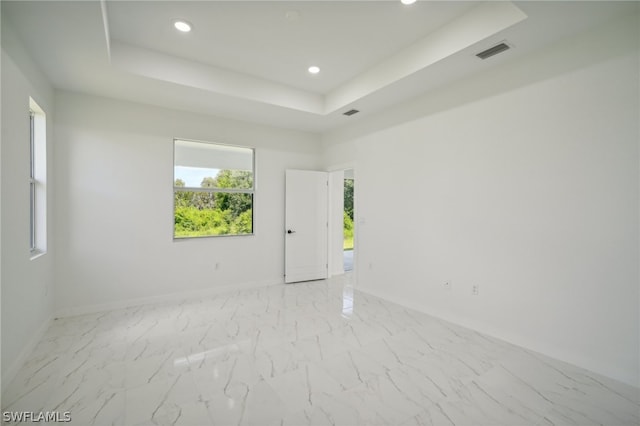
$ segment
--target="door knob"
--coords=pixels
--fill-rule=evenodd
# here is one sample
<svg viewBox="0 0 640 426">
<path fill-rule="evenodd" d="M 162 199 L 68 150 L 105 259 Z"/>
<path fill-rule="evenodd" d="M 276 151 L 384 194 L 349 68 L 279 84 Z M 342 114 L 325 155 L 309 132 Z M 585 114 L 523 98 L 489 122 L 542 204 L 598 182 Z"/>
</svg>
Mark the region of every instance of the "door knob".
<svg viewBox="0 0 640 426">
<path fill-rule="evenodd" d="M 288 234 L 292 234 L 296 232 L 297 231 L 294 231 L 290 229 L 288 230 L 287 231 Z"/>
</svg>

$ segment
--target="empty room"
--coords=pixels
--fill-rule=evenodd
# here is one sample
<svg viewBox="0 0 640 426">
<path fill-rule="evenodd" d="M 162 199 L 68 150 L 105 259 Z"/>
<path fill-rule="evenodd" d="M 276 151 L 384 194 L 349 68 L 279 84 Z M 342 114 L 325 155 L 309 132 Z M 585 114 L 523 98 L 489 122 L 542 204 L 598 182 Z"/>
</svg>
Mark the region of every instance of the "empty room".
<svg viewBox="0 0 640 426">
<path fill-rule="evenodd" d="M 1 1 L 0 287 L 2 424 L 145 425 L 505 425 L 639 425 L 640 409 L 640 1 L 126 1 Z"/>
</svg>

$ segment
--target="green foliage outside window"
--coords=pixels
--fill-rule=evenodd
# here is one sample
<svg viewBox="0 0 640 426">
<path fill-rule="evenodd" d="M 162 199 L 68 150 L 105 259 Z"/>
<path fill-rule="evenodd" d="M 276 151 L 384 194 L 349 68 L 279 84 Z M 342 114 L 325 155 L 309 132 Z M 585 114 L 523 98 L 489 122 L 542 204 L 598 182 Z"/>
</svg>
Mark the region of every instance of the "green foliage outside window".
<svg viewBox="0 0 640 426">
<path fill-rule="evenodd" d="M 217 192 L 181 190 L 185 185 L 183 181 L 176 179 L 174 194 L 174 238 L 180 238 L 206 236 L 251 234 L 253 230 L 253 193 L 215 191 Z M 250 171 L 220 170 L 215 177 L 205 177 L 201 183 L 201 188 L 233 189 L 251 189 L 253 185 L 253 177 Z"/>
</svg>

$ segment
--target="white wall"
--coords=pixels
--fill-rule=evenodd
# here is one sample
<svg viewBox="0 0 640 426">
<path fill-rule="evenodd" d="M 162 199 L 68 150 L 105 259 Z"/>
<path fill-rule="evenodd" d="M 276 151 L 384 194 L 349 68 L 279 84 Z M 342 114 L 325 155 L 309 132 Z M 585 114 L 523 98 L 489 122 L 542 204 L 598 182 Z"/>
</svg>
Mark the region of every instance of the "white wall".
<svg viewBox="0 0 640 426">
<path fill-rule="evenodd" d="M 560 43 L 529 58 L 445 88 L 388 113 L 365 120 L 325 136 L 325 166 L 355 160 L 358 173 L 357 199 L 360 222 L 358 229 L 358 288 L 638 386 L 639 331 L 639 134 L 640 96 L 637 16 L 592 33 Z M 454 288 L 448 292 L 442 283 L 451 279 Z M 479 296 L 471 295 L 472 285 L 479 285 Z"/>
<path fill-rule="evenodd" d="M 317 169 L 319 165 L 319 144 L 317 135 L 271 128 L 236 121 L 66 92 L 57 92 L 55 133 L 58 144 L 55 158 L 58 207 L 56 225 L 58 236 L 56 270 L 56 309 L 62 314 L 115 306 L 175 293 L 204 292 L 282 282 L 284 270 L 284 176 L 286 168 Z M 173 137 L 256 147 L 255 236 L 225 237 L 173 241 Z"/>
<path fill-rule="evenodd" d="M 33 98 L 46 112 L 47 122 L 48 216 L 48 223 L 52 223 L 52 156 L 55 146 L 52 136 L 54 109 L 53 90 L 25 52 L 7 23 L 2 22 L 1 98 L 2 108 L 2 126 L 1 191 L 2 195 L 1 230 L 2 251 L 1 264 L 2 382 L 4 387 L 25 360 L 48 325 L 53 312 L 53 263 L 54 253 L 52 249 L 53 233 L 48 229 L 49 251 L 43 256 L 30 261 L 29 214 L 30 209 L 29 192 L 29 97 Z"/>
</svg>

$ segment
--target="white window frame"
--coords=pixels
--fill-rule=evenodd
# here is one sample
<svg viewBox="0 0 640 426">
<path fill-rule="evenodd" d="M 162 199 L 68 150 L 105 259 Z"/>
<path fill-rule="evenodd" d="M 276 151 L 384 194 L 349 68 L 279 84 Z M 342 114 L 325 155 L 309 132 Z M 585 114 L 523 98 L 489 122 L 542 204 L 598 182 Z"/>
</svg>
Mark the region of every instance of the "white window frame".
<svg viewBox="0 0 640 426">
<path fill-rule="evenodd" d="M 180 138 L 175 138 L 173 142 L 174 159 L 173 188 L 173 216 L 174 220 L 173 227 L 173 240 L 176 241 L 198 238 L 235 237 L 251 236 L 255 235 L 255 208 L 256 202 L 255 198 L 256 186 L 256 152 L 255 148 L 243 146 Z M 206 235 L 202 236 L 186 236 L 176 237 L 175 232 L 175 214 L 176 210 L 175 199 L 176 192 L 196 192 L 219 193 L 242 193 L 251 194 L 252 198 L 252 203 L 251 208 L 252 212 L 251 223 L 251 233 L 233 234 Z M 176 142 L 186 142 L 204 144 L 224 148 L 239 148 L 251 151 L 252 161 L 252 188 L 245 189 L 235 188 L 210 188 L 182 186 L 175 186 L 176 176 L 175 177 L 176 157 Z M 219 169 L 214 164 L 211 169 Z"/>
<path fill-rule="evenodd" d="M 46 115 L 44 111 L 33 99 L 29 97 L 29 197 L 30 201 L 29 216 L 29 247 L 32 259 L 46 253 L 47 249 L 47 148 L 46 121 Z"/>
</svg>

